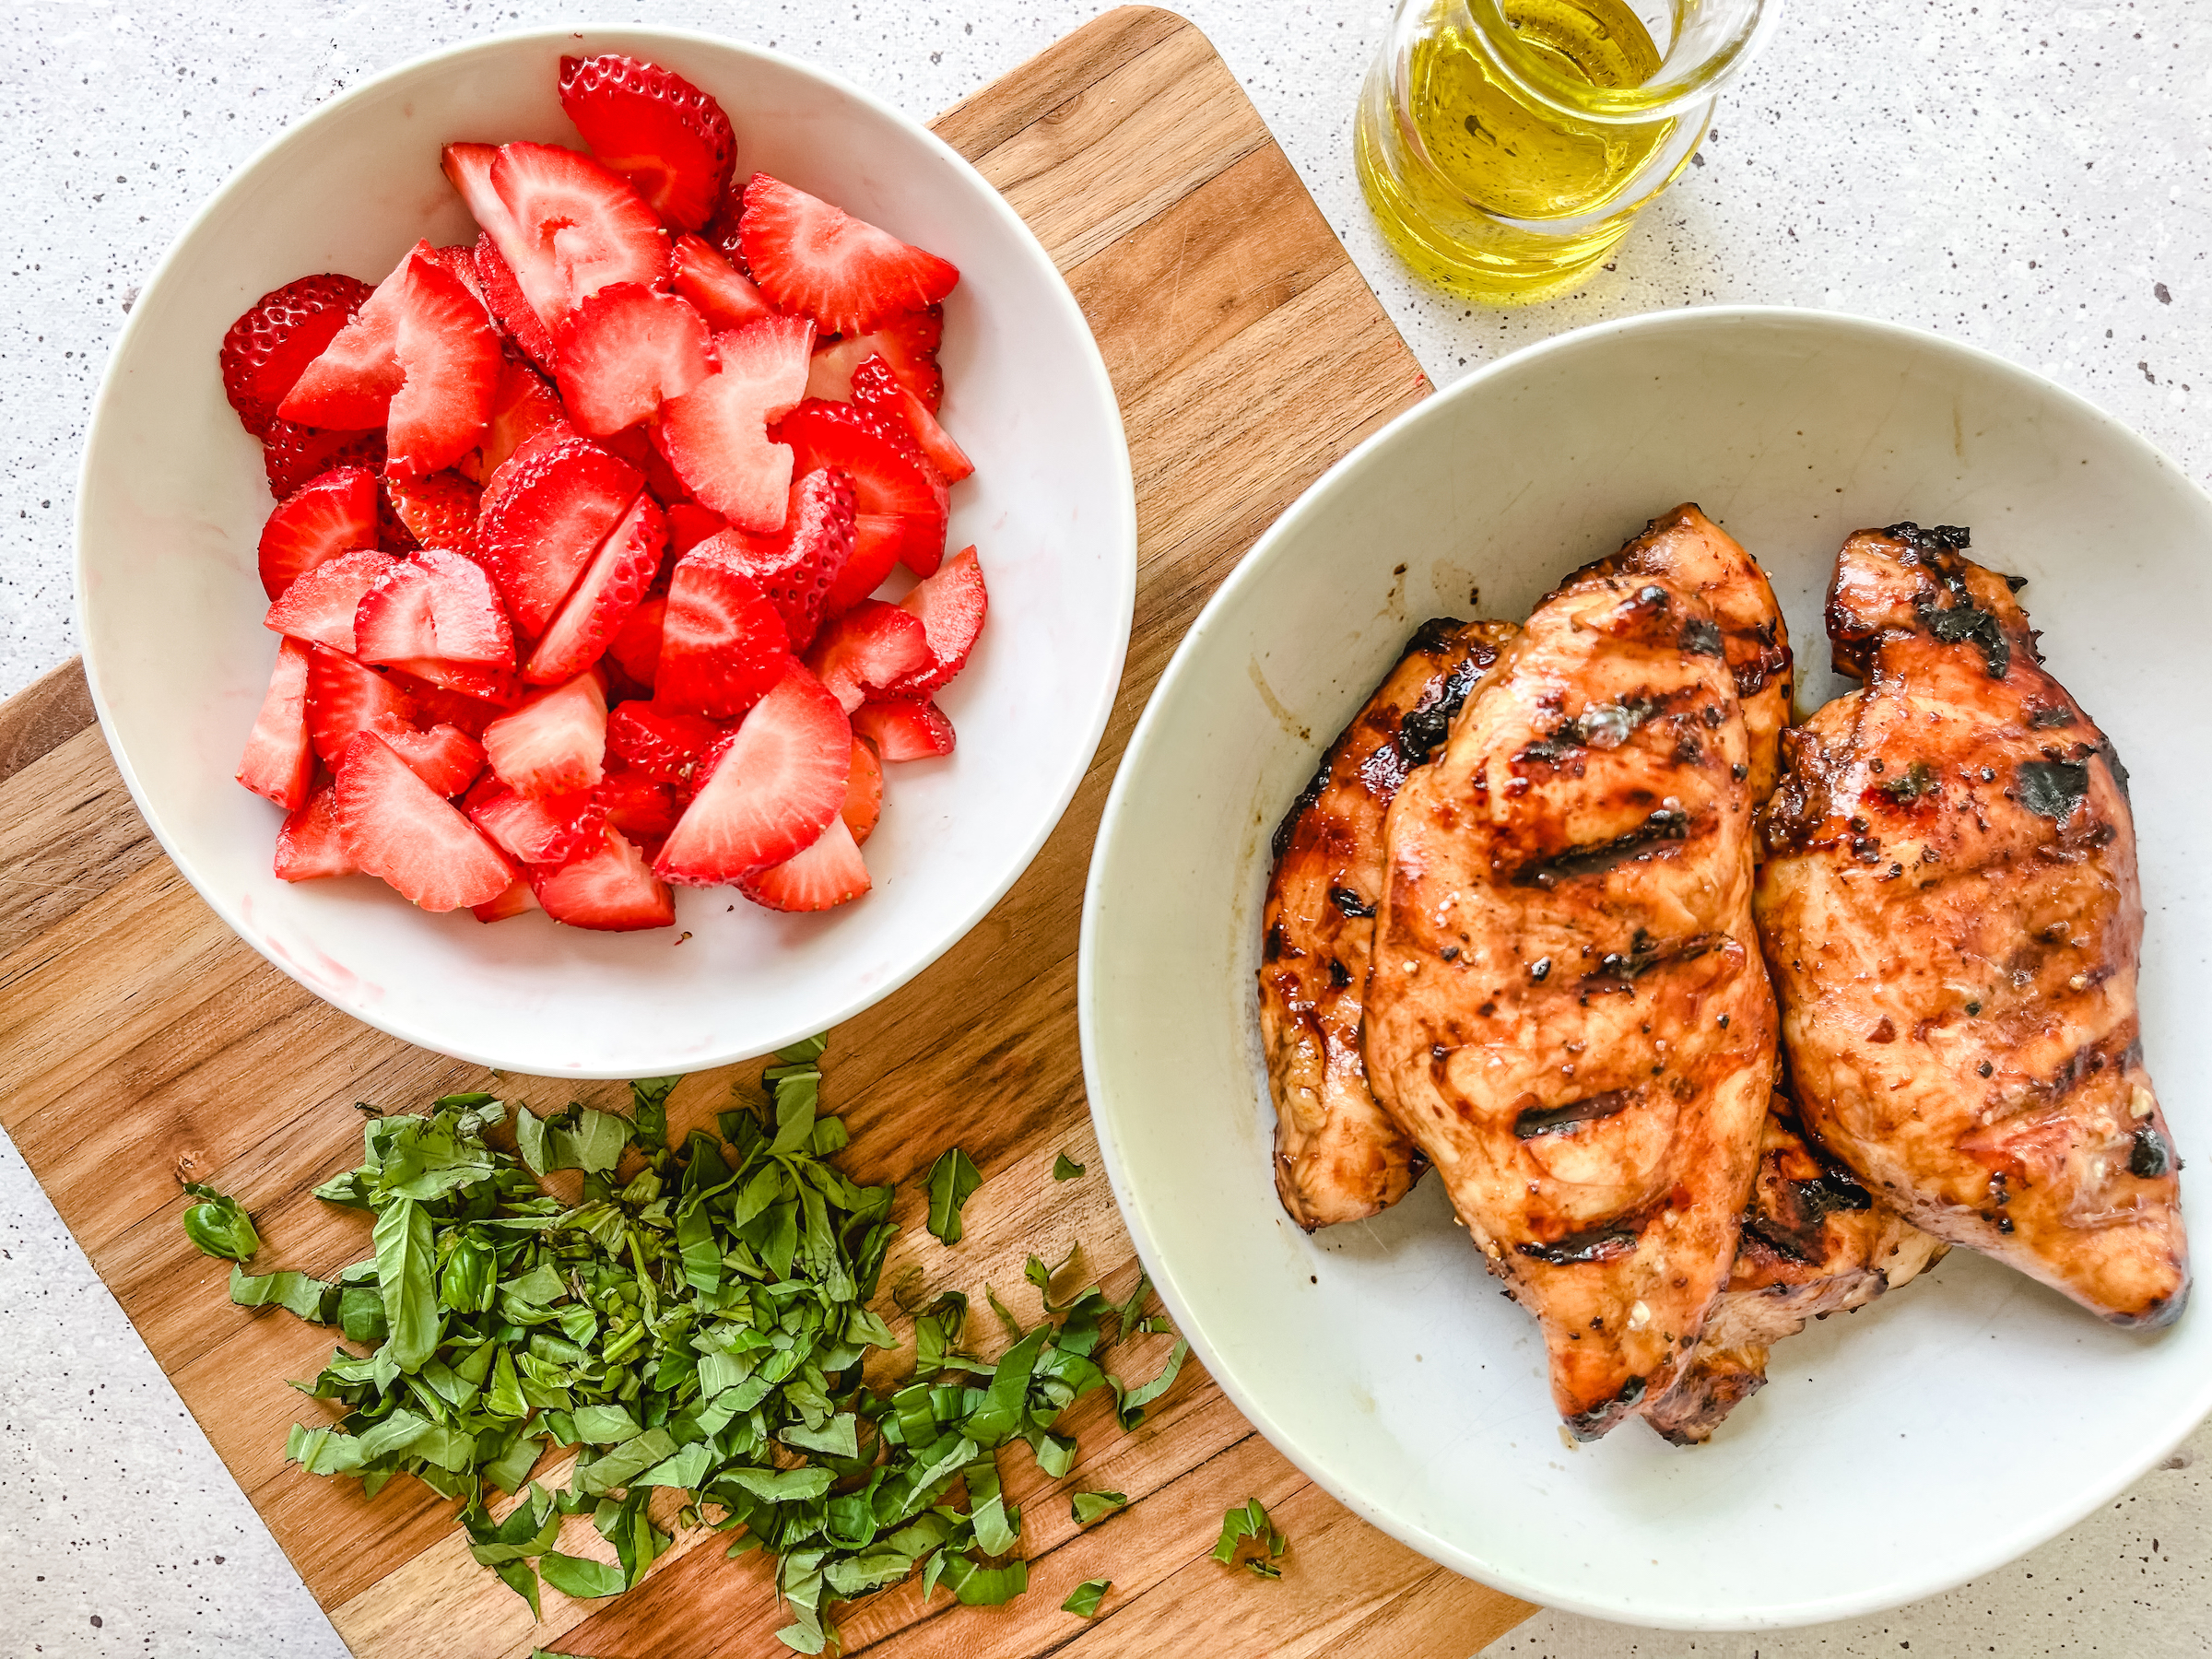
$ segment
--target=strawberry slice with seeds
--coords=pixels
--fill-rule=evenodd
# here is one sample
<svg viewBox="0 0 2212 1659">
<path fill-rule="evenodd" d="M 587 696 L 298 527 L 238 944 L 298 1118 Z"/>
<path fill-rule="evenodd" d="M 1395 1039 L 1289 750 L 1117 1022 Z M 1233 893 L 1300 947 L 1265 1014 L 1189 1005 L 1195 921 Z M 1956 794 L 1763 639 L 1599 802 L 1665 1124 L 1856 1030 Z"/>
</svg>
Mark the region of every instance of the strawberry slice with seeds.
<svg viewBox="0 0 2212 1659">
<path fill-rule="evenodd" d="M 509 789 L 495 776 L 486 776 L 462 803 L 472 822 L 505 852 L 525 865 L 559 866 L 597 850 L 607 818 L 594 791 L 538 799 Z"/>
<path fill-rule="evenodd" d="M 235 321 L 224 337 L 218 358 L 226 394 L 248 432 L 265 438 L 278 408 L 307 365 L 318 357 L 374 291 L 370 285 L 347 275 L 325 274 L 300 278 L 265 294 Z"/>
<path fill-rule="evenodd" d="M 853 740 L 852 766 L 847 793 L 840 815 L 857 845 L 864 846 L 880 819 L 883 798 L 883 777 L 880 761 L 872 744 L 856 735 Z"/>
<path fill-rule="evenodd" d="M 429 248 L 426 257 L 454 276 L 485 311 L 496 328 L 498 319 L 490 317 L 489 308 L 485 300 L 480 275 L 476 266 L 474 244 L 463 243 Z"/>
<path fill-rule="evenodd" d="M 477 921 L 487 924 L 501 921 L 541 909 L 526 879 L 517 877 L 502 894 L 489 902 L 470 907 L 472 913 Z"/>
<path fill-rule="evenodd" d="M 364 730 L 394 731 L 410 725 L 415 710 L 403 688 L 371 668 L 324 647 L 312 645 L 307 648 L 306 700 L 308 732 L 316 755 L 334 765 L 352 737 Z"/>
<path fill-rule="evenodd" d="M 573 422 L 585 433 L 600 437 L 617 432 L 653 414 L 665 400 L 683 395 L 713 370 L 717 363 L 706 323 L 686 300 L 629 282 L 606 286 L 579 304 L 562 334 L 555 369 L 562 400 Z"/>
<path fill-rule="evenodd" d="M 858 514 L 896 516 L 901 523 L 900 559 L 920 577 L 932 573 L 942 558 L 948 505 L 947 483 L 901 426 L 851 405 L 808 399 L 799 404 L 774 427 L 771 437 L 791 445 L 796 472 L 802 475 L 825 467 L 837 467 L 853 477 Z"/>
<path fill-rule="evenodd" d="M 338 467 L 320 475 L 287 497 L 270 514 L 259 540 L 258 567 L 265 592 L 274 601 L 303 574 L 349 551 L 376 547 L 376 477 L 364 467 Z"/>
<path fill-rule="evenodd" d="M 619 54 L 606 53 L 584 59 L 561 58 L 559 85 L 562 106 L 595 158 L 626 179 L 664 222 L 694 232 L 706 223 L 729 185 L 736 145 L 728 119 L 717 101 L 682 76 L 660 65 Z"/>
<path fill-rule="evenodd" d="M 824 604 L 825 619 L 835 619 L 872 595 L 897 566 L 907 537 L 905 521 L 897 515 L 855 513 L 853 551 L 846 565 L 833 582 Z"/>
<path fill-rule="evenodd" d="M 643 489 L 644 480 L 634 468 L 581 437 L 547 434 L 524 446 L 494 476 L 485 493 L 475 550 L 495 579 L 517 631 L 533 640 L 542 633 L 602 544 L 622 520 Z"/>
<path fill-rule="evenodd" d="M 859 407 L 902 425 L 948 484 L 971 476 L 975 470 L 971 460 L 945 430 L 928 406 L 897 377 L 881 354 L 873 354 L 857 367 L 852 376 L 853 402 Z"/>
<path fill-rule="evenodd" d="M 273 418 L 263 437 L 265 471 L 272 496 L 281 501 L 328 470 L 356 467 L 380 473 L 387 457 L 382 430 L 327 431 Z"/>
<path fill-rule="evenodd" d="M 851 558 L 853 545 L 854 493 L 851 477 L 834 468 L 807 474 L 792 486 L 784 529 L 772 535 L 758 535 L 733 530 L 717 538 L 715 544 L 749 573 L 783 616 L 794 651 L 805 651 L 818 632 L 829 594 Z"/>
<path fill-rule="evenodd" d="M 316 756 L 310 740 L 307 707 L 309 648 L 288 638 L 280 642 L 270 682 L 236 775 L 237 782 L 290 812 L 305 806 L 312 788 Z"/>
<path fill-rule="evenodd" d="M 925 667 L 931 660 L 925 626 L 918 617 L 898 606 L 873 599 L 860 602 L 824 630 L 806 657 L 807 666 L 839 700 L 847 714 L 885 688 Z"/>
<path fill-rule="evenodd" d="M 854 732 L 871 740 L 886 763 L 937 758 L 954 752 L 955 734 L 951 723 L 933 702 L 901 701 L 871 702 L 853 712 L 851 718 Z"/>
<path fill-rule="evenodd" d="M 675 787 L 653 780 L 641 771 L 624 769 L 610 771 L 594 793 L 594 802 L 606 811 L 607 823 L 635 843 L 655 853 L 681 816 Z"/>
<path fill-rule="evenodd" d="M 628 618 L 638 606 L 659 569 L 667 536 L 665 518 L 651 496 L 641 494 L 622 521 L 606 537 L 521 670 L 524 680 L 539 685 L 556 684 L 583 671 L 597 661 Z"/>
<path fill-rule="evenodd" d="M 411 657 L 382 665 L 412 700 L 418 699 L 418 688 L 427 689 L 462 708 L 488 705 L 491 714 L 465 717 L 456 714 L 441 717 L 441 723 L 456 724 L 479 735 L 481 726 L 522 702 L 524 689 L 511 670 L 504 668 L 453 663 L 436 658 Z M 418 723 L 427 720 L 425 702 L 416 701 Z"/>
<path fill-rule="evenodd" d="M 456 470 L 443 470 L 418 477 L 387 473 L 380 482 L 386 502 L 417 546 L 448 550 L 466 555 L 472 552 L 480 502 L 480 488 Z"/>
<path fill-rule="evenodd" d="M 265 628 L 296 640 L 316 643 L 350 655 L 357 652 L 356 618 L 363 597 L 402 560 L 374 548 L 349 552 L 322 564 L 298 578 L 270 607 L 265 618 Z"/>
<path fill-rule="evenodd" d="M 885 699 L 925 701 L 953 678 L 965 665 L 982 629 L 987 609 L 987 591 L 973 546 L 948 559 L 936 573 L 922 582 L 900 604 L 923 622 L 927 637 L 931 659 L 927 666 L 883 688 Z"/>
<path fill-rule="evenodd" d="M 541 798 L 591 790 L 603 779 L 606 710 L 602 686 L 594 674 L 583 673 L 488 725 L 482 737 L 492 770 L 512 790 Z"/>
<path fill-rule="evenodd" d="M 547 374 L 553 373 L 558 352 L 553 335 L 531 304 L 489 232 L 482 232 L 471 258 L 478 276 L 477 289 L 493 322 L 534 365 Z"/>
<path fill-rule="evenodd" d="M 705 887 L 728 882 L 794 857 L 818 839 L 837 816 L 845 795 L 851 762 L 851 729 L 834 696 L 794 664 L 735 731 L 701 764 L 700 785 L 653 865 L 656 874 L 672 882 Z"/>
<path fill-rule="evenodd" d="M 688 233 L 677 236 L 671 249 L 671 287 L 696 308 L 716 333 L 724 332 L 775 314 L 773 307 L 748 276 L 740 272 L 713 245 L 699 235 Z"/>
<path fill-rule="evenodd" d="M 687 394 L 665 404 L 656 437 L 677 477 L 696 500 L 742 529 L 771 533 L 781 525 L 794 468 L 792 450 L 770 437 L 769 425 L 787 417 L 804 390 L 813 326 L 802 318 L 771 317 L 719 335 L 714 342 L 721 367 Z"/>
<path fill-rule="evenodd" d="M 564 424 L 567 418 L 554 391 L 520 357 L 512 354 L 503 356 L 500 375 L 479 451 L 457 464 L 459 471 L 480 486 L 488 482 L 500 466 L 530 440 L 548 429 Z"/>
<path fill-rule="evenodd" d="M 335 790 L 326 782 L 313 790 L 305 803 L 288 814 L 277 835 L 273 867 L 275 876 L 289 883 L 356 874 L 359 868 L 344 847 L 335 815 Z"/>
<path fill-rule="evenodd" d="M 451 725 L 436 725 L 426 731 L 408 728 L 382 730 L 377 734 L 439 796 L 450 798 L 465 792 L 484 770 L 487 755 L 479 740 Z"/>
<path fill-rule="evenodd" d="M 655 782 L 688 785 L 698 761 L 726 735 L 726 727 L 700 716 L 677 712 L 648 702 L 631 701 L 619 704 L 610 712 L 607 725 L 607 751 L 638 773 Z"/>
<path fill-rule="evenodd" d="M 481 178 L 498 202 L 488 217 L 466 186 L 472 210 L 514 276 L 516 284 L 550 336 L 558 340 L 562 324 L 582 300 L 610 284 L 631 281 L 653 288 L 664 286 L 667 272 L 666 232 L 628 182 L 588 156 L 554 146 L 516 142 L 500 147 Z"/>
<path fill-rule="evenodd" d="M 770 175 L 756 172 L 746 186 L 738 237 L 745 264 L 764 293 L 782 311 L 812 316 L 825 333 L 863 334 L 894 312 L 920 309 L 941 301 L 959 279 L 957 266 Z"/>
<path fill-rule="evenodd" d="M 612 826 L 603 828 L 598 851 L 550 871 L 532 867 L 529 878 L 538 901 L 557 922 L 596 931 L 634 931 L 674 925 L 675 911 L 672 888 L 654 873 L 641 851 Z"/>
<path fill-rule="evenodd" d="M 515 874 L 506 859 L 450 803 L 436 794 L 375 732 L 360 732 L 348 742 L 337 763 L 333 810 L 344 849 L 362 872 L 379 877 L 421 908 L 437 912 L 491 901 L 506 890 Z"/>
<path fill-rule="evenodd" d="M 670 711 L 727 721 L 741 715 L 784 678 L 793 665 L 788 633 L 780 612 L 735 559 L 725 555 L 719 538 L 698 547 L 677 562 L 671 578 L 663 625 L 663 643 L 653 683 L 655 702 Z"/>
<path fill-rule="evenodd" d="M 645 599 L 624 621 L 607 645 L 607 654 L 621 673 L 633 684 L 650 692 L 653 688 L 664 635 L 666 598 L 658 595 Z"/>
<path fill-rule="evenodd" d="M 670 504 L 667 509 L 672 549 L 678 558 L 694 547 L 729 528 L 727 521 L 711 510 L 690 501 L 678 501 Z"/>
<path fill-rule="evenodd" d="M 473 559 L 444 549 L 427 548 L 394 563 L 361 598 L 355 618 L 356 653 L 368 663 L 400 664 L 423 658 L 477 668 L 509 668 L 515 661 L 514 637 L 487 571 Z"/>
<path fill-rule="evenodd" d="M 872 884 L 855 836 L 841 818 L 833 818 L 812 845 L 790 860 L 739 879 L 738 888 L 748 900 L 768 909 L 788 912 L 815 912 L 828 910 L 864 896 Z"/>
<path fill-rule="evenodd" d="M 871 356 L 883 356 L 893 374 L 934 413 L 940 407 L 944 382 L 936 359 L 942 337 L 942 307 L 933 306 L 921 311 L 900 312 L 877 324 L 870 334 L 837 337 L 818 346 L 810 367 L 807 397 L 836 401 L 853 401 L 852 375 Z"/>
</svg>

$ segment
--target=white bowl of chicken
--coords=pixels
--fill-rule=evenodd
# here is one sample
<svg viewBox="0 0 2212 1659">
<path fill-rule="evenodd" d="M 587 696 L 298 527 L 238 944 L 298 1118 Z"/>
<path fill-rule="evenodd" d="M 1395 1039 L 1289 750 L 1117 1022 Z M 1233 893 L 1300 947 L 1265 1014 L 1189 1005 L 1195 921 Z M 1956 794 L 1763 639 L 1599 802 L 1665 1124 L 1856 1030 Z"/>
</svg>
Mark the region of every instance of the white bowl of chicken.
<svg viewBox="0 0 2212 1659">
<path fill-rule="evenodd" d="M 2212 731 L 2166 713 L 2201 652 L 2212 502 L 2150 446 L 2072 394 L 1990 355 L 1876 322 L 1733 308 L 1664 314 L 1578 332 L 1487 368 L 1399 419 L 1330 472 L 1271 530 L 1193 627 L 1136 731 L 1107 810 L 1088 890 L 1080 993 L 1089 1095 L 1114 1185 L 1146 1264 L 1213 1375 L 1270 1440 L 1347 1504 L 1440 1562 L 1537 1603 L 1641 1624 L 1725 1630 L 1810 1623 L 1900 1605 L 1997 1567 L 2082 1517 L 2162 1457 L 2212 1409 L 2212 1324 L 2188 1301 L 2180 1159 L 2212 1133 L 2212 1029 L 2200 1018 Z"/>
</svg>

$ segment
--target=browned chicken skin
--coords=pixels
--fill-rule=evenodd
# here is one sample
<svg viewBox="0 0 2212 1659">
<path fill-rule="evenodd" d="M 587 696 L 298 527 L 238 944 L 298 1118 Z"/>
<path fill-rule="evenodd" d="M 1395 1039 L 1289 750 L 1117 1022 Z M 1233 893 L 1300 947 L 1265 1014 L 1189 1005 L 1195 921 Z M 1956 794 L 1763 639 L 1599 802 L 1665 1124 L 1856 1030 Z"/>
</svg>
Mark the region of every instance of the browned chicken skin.
<svg viewBox="0 0 2212 1659">
<path fill-rule="evenodd" d="M 1759 1166 L 1729 1280 L 1676 1388 L 1644 1413 L 1653 1430 L 1677 1445 L 1702 1443 L 1732 1408 L 1765 1385 L 1768 1352 L 1775 1342 L 1802 1331 L 1807 1320 L 1857 1308 L 1918 1276 L 1944 1255 L 1947 1246 L 1912 1225 L 1843 1171 L 1825 1161 L 1801 1136 L 1791 1100 L 1778 1092 L 1772 1099 L 1762 1132 Z"/>
<path fill-rule="evenodd" d="M 1410 770 L 1428 761 L 1476 680 L 1518 630 L 1512 624 L 1437 618 L 1418 629 L 1401 661 L 1335 743 L 1275 835 L 1276 864 L 1265 908 L 1258 1010 L 1276 1112 L 1276 1184 L 1286 1212 L 1306 1230 L 1372 1216 L 1403 1197 L 1419 1173 L 1413 1147 L 1371 1095 L 1359 1050 L 1361 1009 L 1382 877 L 1384 812 Z"/>
<path fill-rule="evenodd" d="M 2007 580 L 1964 559 L 1965 532 L 1903 524 L 1852 536 L 1840 554 L 1828 615 L 1839 666 L 1865 679 L 1865 688 L 1827 705 L 1786 742 L 1784 781 L 1761 821 L 1769 853 L 1757 894 L 1760 927 L 1782 999 L 1785 1039 L 1807 1130 L 1861 1180 L 1936 1236 L 1994 1254 L 2121 1325 L 2159 1325 L 2179 1315 L 2189 1284 L 2174 1149 L 2142 1058 L 2136 979 L 2143 921 L 2125 776 L 2103 735 L 2045 670 Z"/>
<path fill-rule="evenodd" d="M 1744 716 L 1710 606 L 1665 577 L 1621 574 L 1580 578 L 1543 605 L 1475 692 L 1439 757 L 1406 781 L 1387 817 L 1388 873 L 1366 1004 L 1365 1057 L 1375 1095 L 1437 1168 L 1478 1249 L 1544 1326 L 1557 1406 L 1577 1435 L 1594 1438 L 1670 1389 L 1728 1277 L 1775 1067 L 1775 1006 L 1751 932 L 1751 801 Z"/>
</svg>

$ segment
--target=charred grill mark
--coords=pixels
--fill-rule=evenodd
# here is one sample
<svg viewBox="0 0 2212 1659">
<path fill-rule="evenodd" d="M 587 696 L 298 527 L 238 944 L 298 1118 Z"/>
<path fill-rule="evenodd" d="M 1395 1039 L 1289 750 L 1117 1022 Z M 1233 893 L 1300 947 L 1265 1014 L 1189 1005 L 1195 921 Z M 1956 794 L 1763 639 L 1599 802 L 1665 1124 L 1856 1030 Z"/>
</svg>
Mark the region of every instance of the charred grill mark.
<svg viewBox="0 0 2212 1659">
<path fill-rule="evenodd" d="M 1264 948 L 1264 961 L 1273 962 L 1280 959 L 1285 952 L 1288 941 L 1283 923 L 1279 918 L 1266 932 Z"/>
<path fill-rule="evenodd" d="M 1658 966 L 1669 962 L 1693 960 L 1726 944 L 1727 935 L 1711 932 L 1666 941 L 1653 941 L 1646 930 L 1637 929 L 1628 952 L 1606 952 L 1596 969 L 1584 976 L 1584 983 L 1592 989 L 1630 989 L 1630 982 Z"/>
<path fill-rule="evenodd" d="M 1488 643 L 1476 645 L 1418 707 L 1402 717 L 1396 746 L 1407 771 L 1427 763 L 1436 747 L 1443 741 L 1477 678 L 1495 662 L 1497 653 Z"/>
<path fill-rule="evenodd" d="M 1776 1251 L 1803 1264 L 1813 1265 L 1826 1258 L 1822 1237 L 1828 1215 L 1838 1212 L 1864 1212 L 1872 1208 L 1872 1196 L 1860 1183 L 1840 1169 L 1827 1167 L 1818 1177 L 1801 1181 L 1783 1177 L 1774 1188 L 1761 1193 L 1745 1217 L 1745 1228 Z"/>
<path fill-rule="evenodd" d="M 1648 1385 L 1645 1378 L 1640 1375 L 1631 1375 L 1613 1400 L 1604 1401 L 1566 1419 L 1569 1429 L 1578 1439 L 1587 1440 L 1594 1437 L 1616 1408 L 1631 1407 L 1643 1397 Z"/>
<path fill-rule="evenodd" d="M 1426 619 L 1411 637 L 1406 649 L 1408 653 L 1417 652 L 1439 656 L 1451 649 L 1455 636 L 1465 624 L 1461 619 L 1445 617 Z"/>
<path fill-rule="evenodd" d="M 1724 655 L 1721 631 L 1717 624 L 1709 618 L 1693 618 L 1685 622 L 1679 639 L 1680 648 L 1687 653 L 1717 657 Z"/>
<path fill-rule="evenodd" d="M 1641 1235 L 1641 1224 L 1626 1225 L 1616 1223 L 1564 1236 L 1553 1242 L 1524 1242 L 1516 1246 L 1517 1253 L 1555 1265 L 1574 1265 L 1611 1261 L 1633 1250 Z"/>
<path fill-rule="evenodd" d="M 1288 853 L 1299 821 L 1305 813 L 1316 805 L 1327 784 L 1332 771 L 1330 753 L 1325 751 L 1316 770 L 1275 830 L 1271 842 L 1274 858 L 1278 865 Z"/>
<path fill-rule="evenodd" d="M 1339 959 L 1332 958 L 1329 963 L 1330 982 L 1333 989 L 1341 990 L 1348 987 L 1351 982 L 1351 975 Z"/>
<path fill-rule="evenodd" d="M 1667 842 L 1680 842 L 1688 838 L 1690 814 L 1679 808 L 1663 807 L 1653 811 L 1638 829 L 1605 843 L 1571 849 L 1566 853 L 1527 865 L 1512 877 L 1512 886 L 1547 888 L 1561 880 L 1606 872 L 1624 863 L 1647 855 L 1654 849 Z"/>
<path fill-rule="evenodd" d="M 1373 917 L 1376 912 L 1375 904 L 1361 900 L 1356 891 L 1343 887 L 1333 887 L 1329 893 L 1331 902 L 1341 914 L 1348 918 L 1365 919 Z"/>
<path fill-rule="evenodd" d="M 1881 534 L 1906 543 L 1917 552 L 1936 555 L 1939 559 L 1943 554 L 1962 552 L 1971 547 L 1971 529 L 1965 526 L 1938 524 L 1924 529 L 1914 522 L 1905 521 L 1885 527 Z"/>
<path fill-rule="evenodd" d="M 1633 1091 L 1616 1090 L 1555 1107 L 1534 1106 L 1523 1109 L 1514 1119 L 1513 1133 L 1518 1139 L 1526 1140 L 1575 1129 L 1582 1124 L 1617 1115 L 1635 1102 Z"/>
<path fill-rule="evenodd" d="M 2124 1069 L 2129 1064 L 2128 1055 L 2140 1053 L 2139 1030 L 2131 1019 L 2127 1042 L 2122 1044 L 2118 1031 L 2077 1049 L 2048 1077 L 2031 1080 L 2023 1092 L 2018 1108 L 2022 1111 L 2049 1107 L 2065 1100 L 2087 1080 L 2111 1068 Z M 2100 971 L 2099 980 L 2108 976 Z"/>
</svg>

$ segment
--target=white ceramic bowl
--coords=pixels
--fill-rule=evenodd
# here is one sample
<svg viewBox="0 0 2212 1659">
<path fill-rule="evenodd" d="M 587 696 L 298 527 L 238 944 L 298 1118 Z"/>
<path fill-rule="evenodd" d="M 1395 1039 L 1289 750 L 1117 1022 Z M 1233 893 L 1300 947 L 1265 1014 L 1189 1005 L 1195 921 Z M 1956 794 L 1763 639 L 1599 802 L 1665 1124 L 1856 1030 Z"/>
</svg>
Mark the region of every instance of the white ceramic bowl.
<svg viewBox="0 0 2212 1659">
<path fill-rule="evenodd" d="M 88 671 L 105 732 L 141 812 L 181 870 L 238 934 L 291 976 L 348 1013 L 425 1048 L 524 1072 L 621 1077 L 702 1068 L 767 1051 L 848 1018 L 905 982 L 970 929 L 1025 869 L 1065 809 L 1100 738 L 1124 662 L 1135 584 L 1135 496 L 1117 403 L 1087 324 L 1047 253 L 982 176 L 926 130 L 844 82 L 777 53 L 700 35 L 641 28 L 511 34 L 443 52 L 387 73 L 323 108 L 255 157 L 199 213 L 147 285 L 113 354 L 97 405 L 80 481 L 79 618 Z M 864 900 L 820 917 L 778 917 L 724 889 L 678 890 L 678 929 L 614 936 L 557 926 L 539 912 L 488 927 L 465 913 L 428 916 L 369 878 L 287 885 L 269 870 L 278 811 L 231 781 L 275 655 L 255 571 L 257 533 L 270 507 L 258 452 L 225 403 L 216 356 L 226 327 L 256 296 L 300 275 L 331 269 L 380 279 L 416 240 L 474 241 L 476 228 L 438 167 L 443 141 L 537 139 L 581 145 L 557 101 L 558 58 L 609 49 L 665 63 L 720 99 L 737 130 L 740 170 L 768 170 L 955 261 L 963 278 L 946 306 L 944 420 L 980 468 L 955 490 L 950 546 L 977 543 L 990 586 L 991 618 L 971 663 L 941 700 L 959 735 L 952 757 L 888 768 L 885 813 L 865 853 L 877 886 Z"/>
<path fill-rule="evenodd" d="M 1998 1566 L 2074 1523 L 2147 1469 L 2212 1409 L 2212 1312 L 2200 1298 L 2173 1329 L 2147 1337 L 2114 1331 L 2018 1275 L 1959 1250 L 1925 1281 L 1778 1347 L 1768 1389 L 1735 1412 L 1706 1448 L 1676 1450 L 1633 1422 L 1592 1446 L 1563 1445 L 1534 1324 L 1480 1270 L 1433 1179 L 1377 1221 L 1304 1236 L 1282 1216 L 1269 1181 L 1272 1121 L 1255 1029 L 1256 935 L 1274 827 L 1329 743 L 1427 616 L 1521 617 L 1562 575 L 1682 500 L 1695 500 L 1763 560 L 1785 606 L 1810 701 L 1833 696 L 1819 594 L 1846 533 L 1902 519 L 1971 525 L 1974 557 L 2030 579 L 2024 594 L 2053 666 L 2132 763 L 2148 920 L 2141 991 L 2146 1047 L 2183 1151 L 2199 1229 L 2212 1227 L 2200 1171 L 2212 1158 L 2212 1023 L 2202 1017 L 2212 909 L 2212 724 L 2194 715 L 2212 591 L 2212 502 L 2154 449 L 2081 400 L 2013 364 L 1936 337 L 1871 322 L 1788 310 L 1670 312 L 1579 331 L 1484 369 L 1398 419 L 1336 466 L 1279 520 L 1196 620 L 1137 727 L 1106 811 L 1087 895 L 1079 992 L 1089 1094 L 1108 1169 L 1145 1263 L 1212 1374 L 1272 1442 L 1349 1506 L 1438 1561 L 1534 1602 L 1643 1625 L 1736 1630 L 1826 1620 L 1902 1604 Z"/>
</svg>

